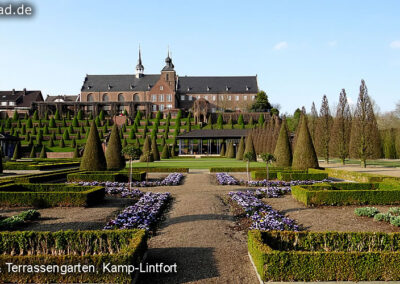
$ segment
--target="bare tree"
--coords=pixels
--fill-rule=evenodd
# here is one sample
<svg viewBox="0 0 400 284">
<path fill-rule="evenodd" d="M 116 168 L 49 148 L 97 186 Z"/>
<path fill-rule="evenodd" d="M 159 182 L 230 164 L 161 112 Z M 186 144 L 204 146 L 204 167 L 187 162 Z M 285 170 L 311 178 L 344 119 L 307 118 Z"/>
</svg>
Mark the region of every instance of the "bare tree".
<svg viewBox="0 0 400 284">
<path fill-rule="evenodd" d="M 316 140 L 316 146 L 317 154 L 324 157 L 326 163 L 329 163 L 330 151 L 329 152 L 331 130 L 333 121 L 330 111 L 329 106 L 328 100 L 326 95 L 324 95 L 322 101 L 320 112 L 317 122 L 316 137 L 319 137 Z"/>
</svg>

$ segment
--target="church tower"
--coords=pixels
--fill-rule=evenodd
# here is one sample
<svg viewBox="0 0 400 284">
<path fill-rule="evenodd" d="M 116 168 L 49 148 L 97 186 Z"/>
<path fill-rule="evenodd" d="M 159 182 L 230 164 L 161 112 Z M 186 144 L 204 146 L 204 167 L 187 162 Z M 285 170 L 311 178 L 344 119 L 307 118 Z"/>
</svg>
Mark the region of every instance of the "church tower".
<svg viewBox="0 0 400 284">
<path fill-rule="evenodd" d="M 174 66 L 171 59 L 169 49 L 168 50 L 167 57 L 165 60 L 166 65 L 165 66 L 161 71 L 161 75 L 164 80 L 165 81 L 169 84 L 170 88 L 175 91 L 176 87 L 175 85 L 176 81 L 176 73 L 174 69 Z"/>
<path fill-rule="evenodd" d="M 142 64 L 141 54 L 140 45 L 139 47 L 139 55 L 138 64 L 136 66 L 136 78 L 140 78 L 143 77 L 144 70 L 144 66 Z"/>
</svg>

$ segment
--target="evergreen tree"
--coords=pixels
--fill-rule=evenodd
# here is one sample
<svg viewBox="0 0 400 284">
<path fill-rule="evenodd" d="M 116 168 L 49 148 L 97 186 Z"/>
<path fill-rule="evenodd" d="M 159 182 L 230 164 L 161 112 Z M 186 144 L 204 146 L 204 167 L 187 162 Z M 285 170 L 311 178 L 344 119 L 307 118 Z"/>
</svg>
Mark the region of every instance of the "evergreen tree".
<svg viewBox="0 0 400 284">
<path fill-rule="evenodd" d="M 70 140 L 69 131 L 67 128 L 64 130 L 63 137 L 63 139 L 66 141 Z"/>
<path fill-rule="evenodd" d="M 106 161 L 97 128 L 94 122 L 93 122 L 90 129 L 88 138 L 85 147 L 82 159 L 81 161 L 80 170 L 97 171 L 101 171 L 106 169 Z"/>
<path fill-rule="evenodd" d="M 21 121 L 18 119 L 17 123 L 17 127 L 20 128 L 22 127 Z"/>
<path fill-rule="evenodd" d="M 95 120 L 96 126 L 99 127 L 101 126 L 101 121 L 98 115 Z"/>
<path fill-rule="evenodd" d="M 42 131 L 40 128 L 38 135 L 36 137 L 36 144 L 40 146 L 42 145 L 43 137 Z"/>
<path fill-rule="evenodd" d="M 154 139 L 153 137 L 152 142 L 151 148 L 152 152 L 154 161 L 158 161 L 160 160 L 160 156 L 158 148 L 156 141 L 155 137 Z"/>
<path fill-rule="evenodd" d="M 163 147 L 165 147 L 163 146 L 167 143 L 166 142 L 165 138 L 162 138 L 160 146 Z"/>
<path fill-rule="evenodd" d="M 23 123 L 21 133 L 22 135 L 26 135 L 27 131 L 26 133 L 26 125 L 24 124 Z M 0 132 L 2 132 L 1 130 Z"/>
<path fill-rule="evenodd" d="M 292 154 L 290 142 L 287 127 L 286 119 L 283 119 L 282 125 L 281 125 L 278 138 L 275 149 L 274 154 L 275 160 L 276 158 L 275 164 L 276 166 L 281 167 L 290 167 L 292 163 Z"/>
<path fill-rule="evenodd" d="M 75 137 L 72 141 L 71 146 L 73 148 L 75 148 L 77 144 L 76 143 Z"/>
<path fill-rule="evenodd" d="M 73 156 L 73 158 L 79 158 L 79 152 L 78 145 L 76 145 L 74 149 Z"/>
<path fill-rule="evenodd" d="M 163 147 L 162 153 L 161 156 L 162 159 L 169 159 L 170 157 L 170 152 L 169 148 L 167 144 L 166 143 Z"/>
<path fill-rule="evenodd" d="M 140 158 L 140 162 L 153 162 L 154 160 L 153 153 L 152 155 L 151 149 L 151 145 L 150 138 L 146 136 L 142 150 L 142 154 Z"/>
<path fill-rule="evenodd" d="M 380 158 L 380 139 L 375 116 L 366 85 L 363 79 L 361 83 L 359 96 L 357 105 L 352 122 L 350 145 L 350 156 L 354 158 L 359 158 L 361 161 L 361 166 L 366 168 L 366 160 L 372 158 Z"/>
<path fill-rule="evenodd" d="M 299 125 L 299 129 L 297 141 L 295 145 L 293 156 L 292 168 L 294 169 L 305 170 L 309 168 L 319 168 L 318 160 L 312 140 L 308 129 L 308 125 L 306 116 L 303 113 Z"/>
<path fill-rule="evenodd" d="M 316 143 L 315 139 L 316 131 L 317 127 L 318 115 L 315 104 L 313 101 L 311 109 L 311 113 L 310 113 L 308 121 L 309 123 L 308 128 L 309 126 L 310 134 L 311 136 L 314 144 Z"/>
<path fill-rule="evenodd" d="M 237 124 L 238 123 L 239 125 L 243 125 L 244 127 L 244 121 L 243 114 L 240 114 L 238 118 Z"/>
<path fill-rule="evenodd" d="M 241 137 L 241 139 L 237 150 L 236 157 L 237 160 L 243 160 L 244 151 L 245 147 L 244 142 L 244 137 Z"/>
<path fill-rule="evenodd" d="M 222 114 L 219 114 L 217 120 L 217 129 L 223 129 L 223 118 Z"/>
<path fill-rule="evenodd" d="M 54 141 L 52 137 L 50 137 L 48 145 L 50 147 L 54 147 Z"/>
<path fill-rule="evenodd" d="M 36 158 L 36 153 L 35 148 L 32 144 L 31 149 L 31 150 L 29 158 Z"/>
<path fill-rule="evenodd" d="M 250 161 L 256 161 L 256 154 L 255 147 L 254 147 L 252 135 L 248 135 L 246 140 L 245 143 L 245 147 L 244 156 L 248 153 L 252 153 L 247 155 L 251 155 L 252 159 L 251 157 Z"/>
<path fill-rule="evenodd" d="M 43 145 L 40 153 L 39 158 L 44 159 L 42 158 L 47 158 L 46 148 L 45 145 Z"/>
<path fill-rule="evenodd" d="M 81 133 L 79 130 L 76 136 L 76 140 L 81 140 L 82 138 L 81 137 Z"/>
<path fill-rule="evenodd" d="M 77 116 L 74 116 L 72 123 L 72 126 L 75 127 L 79 127 L 79 122 Z"/>
<path fill-rule="evenodd" d="M 19 142 L 17 142 L 15 147 L 14 150 L 13 156 L 12 159 L 15 160 L 20 159 L 21 157 L 21 143 Z"/>
<path fill-rule="evenodd" d="M 233 143 L 232 142 L 230 143 L 229 144 L 227 158 L 235 158 L 235 152 Z"/>
<path fill-rule="evenodd" d="M 35 110 L 33 116 L 33 120 L 37 121 L 38 120 L 39 120 L 38 112 L 39 111 Z"/>
<path fill-rule="evenodd" d="M 37 133 L 37 129 L 38 128 L 34 127 L 32 129 L 32 135 L 35 135 L 36 137 Z"/>
<path fill-rule="evenodd" d="M 83 111 L 81 110 L 79 110 L 77 115 L 77 119 L 79 120 L 83 120 Z"/>
<path fill-rule="evenodd" d="M 52 128 L 56 128 L 56 122 L 54 118 L 55 117 L 52 117 L 49 122 L 49 127 Z"/>
<path fill-rule="evenodd" d="M 64 117 L 62 121 L 62 127 L 67 127 L 67 125 L 65 117 Z"/>
<path fill-rule="evenodd" d="M 264 118 L 263 114 L 260 114 L 259 117 L 258 122 L 258 126 L 262 127 L 265 121 Z"/>
<path fill-rule="evenodd" d="M 320 112 L 317 122 L 317 127 L 316 131 L 317 131 L 316 137 L 318 137 L 315 142 L 316 142 L 316 150 L 318 155 L 324 157 L 326 163 L 329 163 L 330 151 L 329 152 L 331 130 L 332 126 L 332 115 L 331 117 L 328 101 L 326 95 L 324 95 L 322 101 Z"/>
<path fill-rule="evenodd" d="M 26 126 L 28 128 L 32 128 L 33 126 L 32 120 L 30 117 L 27 121 Z M 5 126 L 7 127 L 5 128 L 11 128 L 9 127 Z"/>
<path fill-rule="evenodd" d="M 44 120 L 48 121 L 49 118 L 47 110 L 45 113 Z"/>
<path fill-rule="evenodd" d="M 343 88 L 339 97 L 339 103 L 337 109 L 336 115 L 332 128 L 330 144 L 330 150 L 333 155 L 341 160 L 342 164 L 345 164 L 345 160 L 349 155 L 349 148 L 351 125 L 351 114 L 345 90 Z"/>
<path fill-rule="evenodd" d="M 232 121 L 232 116 L 230 116 L 230 118 L 228 122 L 229 129 L 234 129 L 233 120 Z"/>
<path fill-rule="evenodd" d="M 103 110 L 101 110 L 99 115 L 99 119 L 102 121 L 106 120 L 105 119 L 105 114 Z"/>
<path fill-rule="evenodd" d="M 254 121 L 252 115 L 249 120 L 248 125 L 252 127 L 254 125 Z"/>
<path fill-rule="evenodd" d="M 140 142 L 138 137 L 136 137 L 135 141 L 134 145 L 135 143 L 135 147 L 140 149 L 140 145 L 141 147 Z"/>
<path fill-rule="evenodd" d="M 19 120 L 19 115 L 17 111 L 15 110 L 13 114 L 13 121 L 15 121 L 15 122 Z"/>
<path fill-rule="evenodd" d="M 124 138 L 122 144 L 122 148 L 125 148 L 128 144 L 127 140 L 125 139 L 127 138 Z"/>
<path fill-rule="evenodd" d="M 47 125 L 45 125 L 43 129 L 43 133 L 44 135 L 48 135 L 49 134 L 49 130 Z"/>
<path fill-rule="evenodd" d="M 225 156 L 225 143 L 222 143 L 221 146 L 220 152 L 220 156 L 223 157 Z"/>
<path fill-rule="evenodd" d="M 58 108 L 55 113 L 54 118 L 56 120 L 60 120 L 60 114 Z"/>
<path fill-rule="evenodd" d="M 56 137 L 56 136 L 55 132 L 52 132 L 51 136 L 54 142 L 57 138 Z"/>
<path fill-rule="evenodd" d="M 175 157 L 176 155 L 176 141 L 174 141 L 171 147 L 170 152 L 170 157 Z"/>
<path fill-rule="evenodd" d="M 70 120 L 70 113 L 71 112 L 67 111 L 66 116 L 66 120 Z"/>
<path fill-rule="evenodd" d="M 272 107 L 268 100 L 268 96 L 267 95 L 264 91 L 260 91 L 256 96 L 255 101 L 251 107 L 251 111 L 260 112 L 266 112 L 270 110 L 271 110 Z"/>
<path fill-rule="evenodd" d="M 59 143 L 59 147 L 61 148 L 65 148 L 65 143 L 63 138 L 62 137 Z"/>
<path fill-rule="evenodd" d="M 75 132 L 73 127 L 71 124 L 68 128 L 69 135 L 70 134 L 74 134 L 74 132 Z"/>
<path fill-rule="evenodd" d="M 106 152 L 105 156 L 107 164 L 107 169 L 110 170 L 119 170 L 124 168 L 125 166 L 125 159 L 123 155 L 122 154 L 122 147 L 120 137 L 118 131 L 118 127 L 115 123 L 112 128 L 110 138 L 107 145 Z"/>
</svg>

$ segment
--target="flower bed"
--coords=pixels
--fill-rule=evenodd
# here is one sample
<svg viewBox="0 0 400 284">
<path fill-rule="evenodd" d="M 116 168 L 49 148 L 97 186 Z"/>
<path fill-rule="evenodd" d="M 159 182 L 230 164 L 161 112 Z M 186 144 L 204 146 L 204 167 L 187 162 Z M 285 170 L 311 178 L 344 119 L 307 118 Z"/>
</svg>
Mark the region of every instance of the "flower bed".
<svg viewBox="0 0 400 284">
<path fill-rule="evenodd" d="M 241 207 L 245 213 L 247 218 L 251 218 L 252 222 L 250 229 L 265 230 L 267 231 L 272 230 L 290 230 L 297 231 L 300 229 L 298 225 L 295 224 L 295 221 L 281 214 L 270 206 L 262 202 L 253 192 L 249 191 L 244 192 L 242 191 L 238 191 L 236 192 L 230 192 L 229 197 Z"/>
<path fill-rule="evenodd" d="M 248 232 L 248 250 L 262 281 L 353 281 L 400 280 L 400 252 L 400 233 L 369 233 L 317 232 L 282 232 L 278 231 L 264 232 L 257 230 L 253 230 Z"/>
<path fill-rule="evenodd" d="M 170 193 L 156 193 L 148 192 L 143 194 L 137 202 L 132 206 L 126 208 L 114 219 L 108 222 L 104 228 L 105 230 L 118 229 L 133 229 L 135 228 L 148 230 L 156 223 L 160 216 L 167 203 L 170 198 Z"/>
<path fill-rule="evenodd" d="M 217 181 L 220 185 L 238 185 L 239 183 L 239 181 L 235 179 L 235 178 L 230 175 L 226 173 L 216 173 L 216 177 Z"/>
<path fill-rule="evenodd" d="M 132 283 L 136 273 L 125 273 L 121 271 L 114 273 L 103 270 L 103 264 L 122 265 L 132 264 L 137 267 L 142 260 L 147 248 L 146 239 L 146 232 L 142 230 L 113 230 L 107 231 L 102 230 L 98 231 L 74 231 L 40 232 L 35 231 L 19 232 L 0 232 L 0 239 L 0 266 L 1 270 L 0 277 L 0 283 Z M 5 263 L 12 263 L 16 265 L 35 266 L 43 265 L 55 269 L 60 269 L 58 273 L 45 272 L 39 273 L 9 272 Z M 68 272 L 67 268 L 76 267 L 77 264 L 91 266 L 93 270 Z"/>
<path fill-rule="evenodd" d="M 36 210 L 28 210 L 22 212 L 17 215 L 0 220 L 0 230 L 13 230 L 23 226 L 25 224 L 30 221 L 33 221 L 39 219 L 40 215 L 40 213 Z"/>
<path fill-rule="evenodd" d="M 354 212 L 357 216 L 362 216 L 374 218 L 374 220 L 379 221 L 384 221 L 389 223 L 393 225 L 393 226 L 400 227 L 400 208 L 398 207 L 393 207 L 389 208 L 388 212 L 384 213 L 378 212 L 380 211 L 376 208 L 372 207 L 364 207 L 360 208 L 356 208 Z"/>
</svg>

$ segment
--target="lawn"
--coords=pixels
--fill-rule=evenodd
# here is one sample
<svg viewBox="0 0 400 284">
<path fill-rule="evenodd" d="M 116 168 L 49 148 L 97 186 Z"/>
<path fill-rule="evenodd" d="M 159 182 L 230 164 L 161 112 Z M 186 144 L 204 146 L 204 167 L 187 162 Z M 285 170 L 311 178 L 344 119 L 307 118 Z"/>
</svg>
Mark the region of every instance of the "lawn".
<svg viewBox="0 0 400 284">
<path fill-rule="evenodd" d="M 246 162 L 235 160 L 237 159 L 221 158 L 208 158 L 206 159 L 170 159 L 154 162 L 149 163 L 149 167 L 164 167 L 179 168 L 200 169 L 208 169 L 212 167 L 246 167 Z M 265 163 L 259 162 L 251 162 L 249 167 L 265 167 Z M 134 162 L 132 167 L 146 167 L 147 163 L 143 162 Z"/>
<path fill-rule="evenodd" d="M 367 160 L 367 166 L 370 165 L 376 166 L 391 167 L 400 167 L 400 160 L 396 159 L 397 160 L 378 159 L 374 160 Z M 345 164 L 349 164 L 354 165 L 352 164 L 358 165 L 360 164 L 360 160 L 354 159 L 347 159 Z M 338 159 L 329 159 L 330 163 L 340 163 L 342 162 Z M 320 158 L 320 160 L 323 160 L 323 158 Z"/>
</svg>

